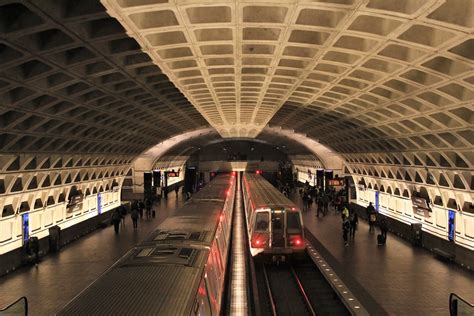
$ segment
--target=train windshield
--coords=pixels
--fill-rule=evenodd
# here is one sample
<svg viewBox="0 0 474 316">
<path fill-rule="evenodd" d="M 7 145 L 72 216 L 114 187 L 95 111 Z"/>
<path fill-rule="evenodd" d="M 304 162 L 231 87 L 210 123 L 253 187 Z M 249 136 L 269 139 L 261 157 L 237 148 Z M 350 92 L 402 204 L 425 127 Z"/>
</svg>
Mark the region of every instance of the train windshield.
<svg viewBox="0 0 474 316">
<path fill-rule="evenodd" d="M 299 217 L 299 213 L 295 212 L 287 212 L 287 227 L 288 231 L 297 231 L 299 232 L 301 230 L 301 226 Z"/>
<path fill-rule="evenodd" d="M 255 232 L 256 231 L 268 231 L 269 221 L 269 216 L 268 212 L 260 212 L 256 214 Z"/>
</svg>

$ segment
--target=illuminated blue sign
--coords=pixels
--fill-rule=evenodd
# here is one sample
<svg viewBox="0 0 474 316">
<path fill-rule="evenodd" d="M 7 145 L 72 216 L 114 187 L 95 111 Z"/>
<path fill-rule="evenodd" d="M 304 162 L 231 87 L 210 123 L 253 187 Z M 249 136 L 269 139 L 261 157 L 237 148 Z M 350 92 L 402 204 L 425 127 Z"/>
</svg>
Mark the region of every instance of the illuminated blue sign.
<svg viewBox="0 0 474 316">
<path fill-rule="evenodd" d="M 452 210 L 448 210 L 448 239 L 451 241 L 453 241 L 455 236 L 455 216 L 456 212 Z"/>
<path fill-rule="evenodd" d="M 23 241 L 25 245 L 29 238 L 29 213 L 26 213 L 22 215 L 22 219 L 23 237 Z"/>
<path fill-rule="evenodd" d="M 97 205 L 98 214 L 100 215 L 102 212 L 102 195 L 100 191 L 97 195 L 97 199 L 98 207 Z"/>
<path fill-rule="evenodd" d="M 378 213 L 379 211 L 379 191 L 375 191 L 375 208 Z"/>
</svg>

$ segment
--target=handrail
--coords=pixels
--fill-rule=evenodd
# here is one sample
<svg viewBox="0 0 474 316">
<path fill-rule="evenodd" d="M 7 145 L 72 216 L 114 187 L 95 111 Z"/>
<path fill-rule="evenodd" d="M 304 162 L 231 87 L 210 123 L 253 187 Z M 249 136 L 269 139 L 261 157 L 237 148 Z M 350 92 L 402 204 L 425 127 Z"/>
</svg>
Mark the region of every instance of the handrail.
<svg viewBox="0 0 474 316">
<path fill-rule="evenodd" d="M 451 293 L 449 299 L 449 307 L 450 315 L 453 316 L 470 315 L 474 315 L 474 304 L 468 302 L 468 301 L 454 293 Z"/>
<path fill-rule="evenodd" d="M 9 316 L 27 316 L 28 314 L 28 302 L 27 298 L 24 296 L 18 299 L 14 302 L 7 306 L 1 309 L 0 310 L 0 316 L 2 315 Z M 24 304 L 20 304 L 23 300 Z"/>
</svg>

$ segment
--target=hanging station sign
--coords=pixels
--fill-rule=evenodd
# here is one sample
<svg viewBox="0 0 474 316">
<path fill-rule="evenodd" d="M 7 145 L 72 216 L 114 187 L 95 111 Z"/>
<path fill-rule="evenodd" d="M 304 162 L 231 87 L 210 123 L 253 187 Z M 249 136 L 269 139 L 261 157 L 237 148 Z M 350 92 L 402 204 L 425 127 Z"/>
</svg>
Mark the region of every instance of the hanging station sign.
<svg viewBox="0 0 474 316">
<path fill-rule="evenodd" d="M 421 197 L 412 196 L 412 200 L 413 210 L 414 214 L 415 214 L 426 217 L 431 217 L 431 213 L 432 211 L 428 204 L 426 199 Z"/>
</svg>

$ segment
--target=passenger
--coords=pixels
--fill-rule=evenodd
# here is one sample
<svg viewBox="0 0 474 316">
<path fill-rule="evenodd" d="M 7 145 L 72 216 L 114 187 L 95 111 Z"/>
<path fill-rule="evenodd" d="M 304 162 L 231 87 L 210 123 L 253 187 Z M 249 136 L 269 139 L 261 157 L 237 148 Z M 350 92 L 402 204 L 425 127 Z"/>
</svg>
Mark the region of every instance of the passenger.
<svg viewBox="0 0 474 316">
<path fill-rule="evenodd" d="M 139 216 L 139 213 L 137 208 L 133 208 L 131 213 L 131 217 L 133 224 L 133 228 L 136 229 L 138 228 L 137 224 Z"/>
<path fill-rule="evenodd" d="M 351 209 L 350 211 L 349 220 L 351 225 L 350 230 L 350 235 L 354 240 L 355 234 L 356 229 L 357 231 L 358 220 L 358 216 L 354 209 Z"/>
<path fill-rule="evenodd" d="M 38 266 L 39 260 L 39 241 L 37 237 L 32 237 L 28 240 L 28 244 L 29 250 L 32 255 L 34 255 L 34 262 L 36 266 Z"/>
<path fill-rule="evenodd" d="M 178 199 L 179 191 L 179 186 L 177 185 L 174 190 L 175 190 L 176 198 L 177 199 Z"/>
<path fill-rule="evenodd" d="M 303 203 L 303 212 L 306 212 L 308 209 L 308 196 L 306 190 L 303 194 L 303 199 L 302 197 Z"/>
<path fill-rule="evenodd" d="M 143 217 L 143 212 L 145 208 L 145 205 L 143 201 L 141 199 L 138 203 L 138 206 L 139 216 L 141 220 Z"/>
<path fill-rule="evenodd" d="M 350 228 L 350 223 L 348 219 L 345 219 L 342 224 L 343 233 L 344 245 L 347 246 L 348 246 L 348 235 Z"/>
<path fill-rule="evenodd" d="M 372 204 L 372 202 L 369 202 L 369 204 L 366 208 L 367 219 L 369 219 L 370 215 L 370 214 L 375 213 L 375 209 Z"/>
<path fill-rule="evenodd" d="M 146 213 L 146 217 L 147 219 L 151 219 L 151 212 L 152 206 L 152 202 L 150 198 L 147 198 L 145 201 Z"/>
<path fill-rule="evenodd" d="M 370 201 L 368 208 L 367 206 L 367 211 L 369 223 L 369 232 L 373 233 L 374 231 L 374 227 L 377 219 L 376 214 L 375 208 L 373 207 L 371 202 Z"/>
<path fill-rule="evenodd" d="M 324 214 L 326 215 L 328 213 L 329 209 L 329 196 L 326 194 L 324 194 L 323 197 L 323 202 Z"/>
<path fill-rule="evenodd" d="M 125 227 L 125 219 L 127 212 L 127 210 L 125 206 L 123 205 L 122 204 L 119 208 L 120 213 L 121 217 L 121 225 L 124 229 Z"/>
<path fill-rule="evenodd" d="M 349 218 L 349 211 L 347 207 L 348 206 L 344 206 L 342 212 L 341 211 L 341 216 L 343 221 Z"/>
<path fill-rule="evenodd" d="M 113 210 L 111 221 L 114 226 L 115 233 L 117 234 L 119 233 L 119 229 L 121 220 L 121 215 L 117 208 L 114 212 Z"/>
<path fill-rule="evenodd" d="M 325 214 L 323 208 L 323 200 L 321 196 L 318 196 L 317 199 L 317 217 L 319 217 L 319 215 L 321 212 L 324 217 Z"/>
<path fill-rule="evenodd" d="M 380 226 L 381 234 L 385 240 L 386 240 L 388 229 L 388 224 L 385 218 L 383 217 L 380 221 Z"/>
</svg>

